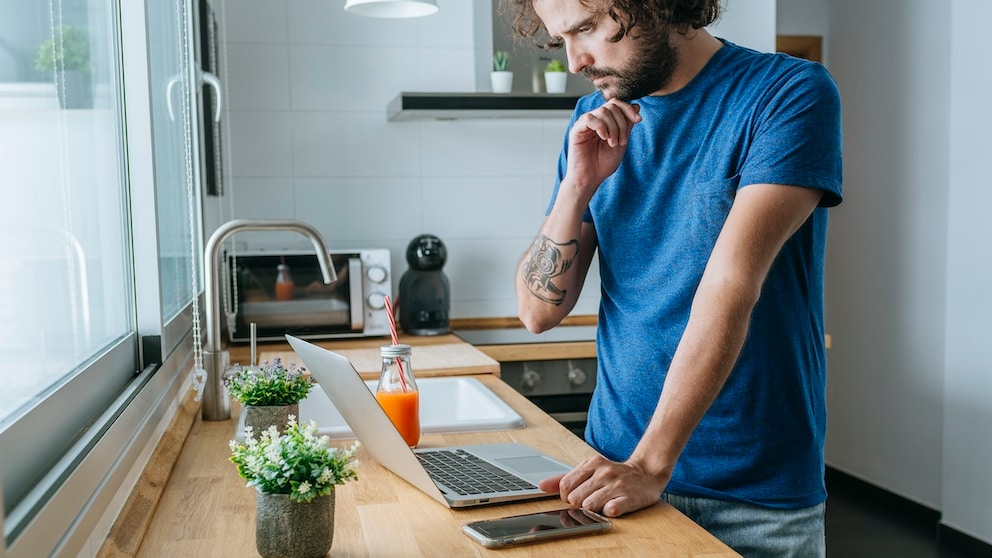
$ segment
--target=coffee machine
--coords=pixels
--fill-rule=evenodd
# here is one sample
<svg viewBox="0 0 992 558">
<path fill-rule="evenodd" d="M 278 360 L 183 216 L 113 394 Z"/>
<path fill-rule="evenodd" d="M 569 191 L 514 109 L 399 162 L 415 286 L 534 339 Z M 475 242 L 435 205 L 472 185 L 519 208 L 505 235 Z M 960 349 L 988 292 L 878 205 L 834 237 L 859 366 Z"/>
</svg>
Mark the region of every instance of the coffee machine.
<svg viewBox="0 0 992 558">
<path fill-rule="evenodd" d="M 436 236 L 429 234 L 423 234 L 414 238 L 409 244 L 406 251 L 406 258 L 409 268 L 401 278 L 399 286 L 399 313 L 400 325 L 404 332 L 413 335 L 442 335 L 450 332 L 450 283 L 442 269 L 447 257 L 446 249 L 442 241 Z"/>
</svg>

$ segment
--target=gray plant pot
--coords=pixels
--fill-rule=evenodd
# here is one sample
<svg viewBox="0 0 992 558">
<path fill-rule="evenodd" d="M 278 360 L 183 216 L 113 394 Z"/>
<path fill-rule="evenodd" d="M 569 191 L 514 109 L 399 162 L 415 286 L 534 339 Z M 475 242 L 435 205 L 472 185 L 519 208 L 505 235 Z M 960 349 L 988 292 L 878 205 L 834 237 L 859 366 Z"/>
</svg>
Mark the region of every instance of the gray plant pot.
<svg viewBox="0 0 992 558">
<path fill-rule="evenodd" d="M 269 494 L 256 490 L 256 549 L 263 558 L 317 558 L 325 556 L 332 546 L 334 523 L 335 494 L 333 490 L 329 495 L 315 498 L 310 503 L 293 501 L 287 494 Z"/>
<path fill-rule="evenodd" d="M 289 414 L 299 418 L 299 404 L 293 404 L 284 406 L 257 406 L 247 405 L 242 410 L 245 416 L 244 424 L 246 432 L 250 425 L 253 429 L 253 437 L 258 439 L 263 431 L 268 429 L 270 425 L 275 425 L 280 434 L 284 432 L 287 426 Z"/>
<path fill-rule="evenodd" d="M 67 70 L 64 72 L 59 73 L 58 80 L 56 84 L 59 101 L 62 108 L 69 109 L 87 109 L 92 108 L 93 104 L 92 97 L 92 81 L 89 73 L 79 70 Z"/>
</svg>

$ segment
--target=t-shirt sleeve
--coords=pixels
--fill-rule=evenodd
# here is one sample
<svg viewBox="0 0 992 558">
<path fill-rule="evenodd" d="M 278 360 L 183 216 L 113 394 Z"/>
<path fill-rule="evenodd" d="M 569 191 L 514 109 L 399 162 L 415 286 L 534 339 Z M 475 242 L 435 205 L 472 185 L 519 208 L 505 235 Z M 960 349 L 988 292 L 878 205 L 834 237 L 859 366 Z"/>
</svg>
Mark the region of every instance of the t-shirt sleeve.
<svg viewBox="0 0 992 558">
<path fill-rule="evenodd" d="M 764 183 L 793 185 L 825 190 L 820 206 L 829 207 L 838 205 L 842 199 L 842 148 L 841 101 L 837 84 L 821 64 L 804 61 L 793 70 L 783 75 L 781 85 L 769 89 L 767 99 L 756 120 L 754 134 L 745 163 L 741 171 L 741 186 Z"/>
</svg>

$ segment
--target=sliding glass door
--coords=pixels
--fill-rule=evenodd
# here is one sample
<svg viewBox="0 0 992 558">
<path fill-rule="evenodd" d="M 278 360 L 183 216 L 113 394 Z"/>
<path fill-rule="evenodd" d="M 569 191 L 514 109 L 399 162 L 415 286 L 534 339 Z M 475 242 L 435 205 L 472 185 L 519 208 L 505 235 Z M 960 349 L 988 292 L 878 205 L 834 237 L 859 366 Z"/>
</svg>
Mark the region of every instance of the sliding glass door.
<svg viewBox="0 0 992 558">
<path fill-rule="evenodd" d="M 185 0 L 46 0 L 0 2 L 0 197 L 7 211 L 0 221 L 0 405 L 0 494 L 2 498 L 0 557 L 71 554 L 92 527 L 144 444 L 189 372 L 191 307 L 201 285 L 198 252 L 202 249 L 195 144 L 196 115 L 191 109 L 190 4 Z"/>
</svg>

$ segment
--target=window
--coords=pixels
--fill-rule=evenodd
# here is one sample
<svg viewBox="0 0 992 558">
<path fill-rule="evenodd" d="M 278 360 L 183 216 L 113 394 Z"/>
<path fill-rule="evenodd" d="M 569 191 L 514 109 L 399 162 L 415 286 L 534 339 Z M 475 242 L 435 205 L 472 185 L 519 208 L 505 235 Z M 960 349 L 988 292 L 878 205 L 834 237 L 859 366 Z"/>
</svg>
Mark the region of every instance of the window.
<svg viewBox="0 0 992 558">
<path fill-rule="evenodd" d="M 198 193 L 189 187 L 195 176 L 194 115 L 190 108 L 189 5 L 185 0 L 43 0 L 39 2 L 6 2 L 0 5 L 0 187 L 7 211 L 0 223 L 0 428 L 1 557 L 25 557 L 69 552 L 99 518 L 100 503 L 107 503 L 189 371 L 191 303 L 200 290 L 197 247 L 202 245 Z"/>
</svg>

